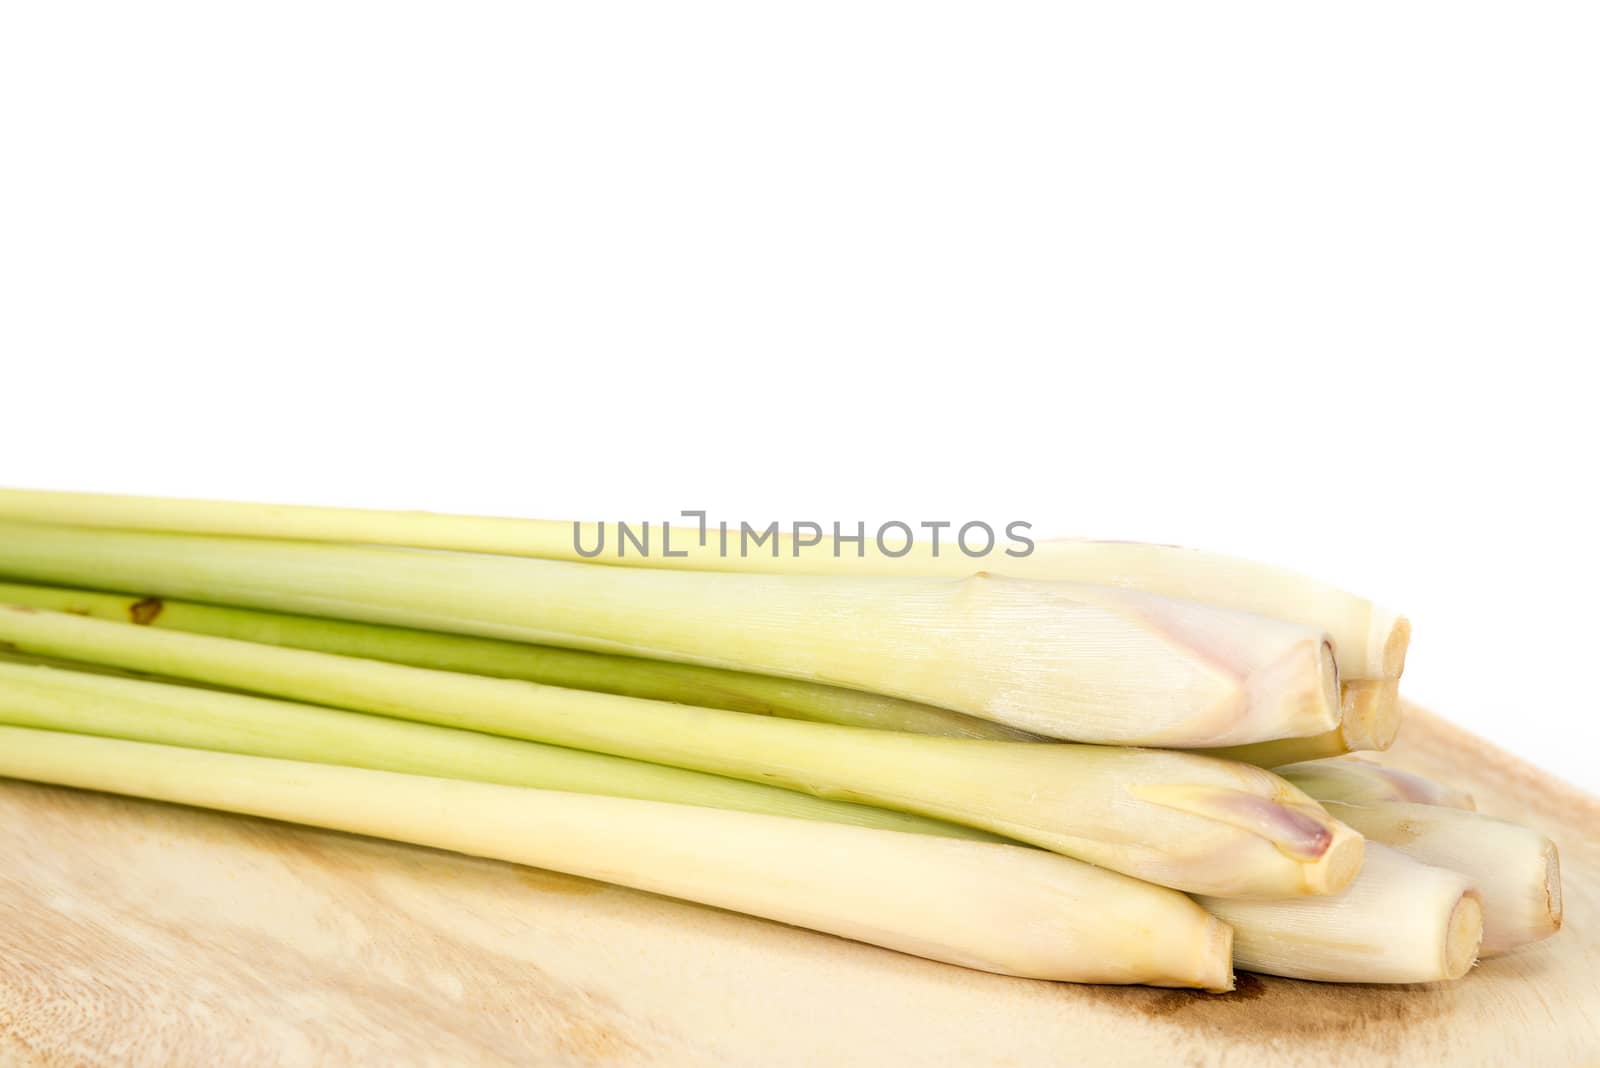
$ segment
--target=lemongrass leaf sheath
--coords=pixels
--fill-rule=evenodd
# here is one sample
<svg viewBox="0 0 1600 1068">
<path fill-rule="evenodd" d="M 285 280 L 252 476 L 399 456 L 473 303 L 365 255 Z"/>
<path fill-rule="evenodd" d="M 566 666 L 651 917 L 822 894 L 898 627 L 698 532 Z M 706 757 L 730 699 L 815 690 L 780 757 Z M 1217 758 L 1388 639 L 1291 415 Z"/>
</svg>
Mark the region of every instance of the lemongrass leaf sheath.
<svg viewBox="0 0 1600 1068">
<path fill-rule="evenodd" d="M 1288 570 L 1241 559 L 1171 546 L 1117 541 L 1045 540 L 1023 556 L 997 552 L 979 562 L 946 539 L 942 554 L 933 543 L 912 542 L 902 555 L 887 555 L 870 536 L 859 542 L 840 542 L 829 536 L 808 547 L 779 536 L 752 551 L 724 552 L 720 536 L 701 539 L 696 531 L 680 529 L 671 554 L 627 556 L 616 540 L 594 562 L 642 567 L 810 575 L 962 577 L 982 568 L 1021 578 L 1121 586 L 1288 621 L 1333 636 L 1340 672 L 1348 679 L 1398 679 L 1403 669 L 1410 628 L 1406 620 L 1363 599 Z M 576 561 L 590 560 L 577 547 L 599 545 L 597 525 L 567 522 L 21 490 L 0 490 L 0 517 L 30 522 L 143 530 L 392 545 Z"/>
<path fill-rule="evenodd" d="M 211 808 L 407 842 L 566 872 L 789 923 L 971 968 L 1028 978 L 1231 989 L 1230 930 L 1181 895 L 1039 850 L 692 806 L 560 792 L 186 749 L 20 728 L 0 728 L 0 775 Z"/>
<path fill-rule="evenodd" d="M 1360 874 L 1344 892 L 1335 896 L 1271 901 L 1254 901 L 1199 898 L 1200 903 L 1235 929 L 1235 965 L 1242 969 L 1295 978 L 1338 982 L 1419 983 L 1462 978 L 1475 961 L 1484 931 L 1483 909 L 1469 880 L 1459 873 L 1421 863 L 1382 846 L 1370 843 Z"/>
<path fill-rule="evenodd" d="M 0 570 L 13 577 L 450 631 L 744 670 L 867 690 L 946 708 L 1050 736 L 1114 744 L 1213 746 L 1311 734 L 1338 725 L 1339 680 L 1323 633 L 1257 616 L 1127 590 L 976 575 L 962 580 L 818 578 L 619 569 L 532 559 L 0 523 Z"/>
<path fill-rule="evenodd" d="M 1039 740 L 1039 736 L 945 709 L 876 694 L 804 681 L 707 667 L 429 631 L 133 595 L 0 583 L 0 603 L 23 605 L 129 623 L 453 671 L 765 715 L 926 734 L 1006 740 Z"/>
<path fill-rule="evenodd" d="M 765 783 L 831 798 L 858 801 L 976 827 L 1175 888 L 1224 896 L 1285 896 L 1337 892 L 1360 866 L 1361 839 L 1290 784 L 1262 769 L 1190 754 L 1082 745 L 956 739 L 794 721 L 446 672 L 115 623 L 29 608 L 0 606 L 0 639 L 26 652 L 104 664 L 324 705 L 518 737 Z"/>
<path fill-rule="evenodd" d="M 980 840 L 997 840 L 986 832 L 906 813 L 813 796 L 767 785 L 534 742 L 268 698 L 39 666 L 0 663 L 0 723 L 162 744 L 450 778 L 722 808 Z"/>
<path fill-rule="evenodd" d="M 1275 768 L 1276 773 L 1292 782 L 1319 801 L 1358 804 L 1395 801 L 1425 804 L 1468 810 L 1476 808 L 1471 795 L 1458 789 L 1432 781 L 1414 773 L 1385 766 L 1352 756 L 1303 762 Z"/>
<path fill-rule="evenodd" d="M 1534 830 L 1472 812 L 1426 804 L 1382 802 L 1364 805 L 1330 803 L 1330 807 L 1374 842 L 1380 842 L 1424 863 L 1446 867 L 1463 874 L 1481 896 L 1484 914 L 1484 956 L 1497 955 L 1553 935 L 1562 926 L 1563 913 L 1559 858 L 1554 842 Z"/>
</svg>

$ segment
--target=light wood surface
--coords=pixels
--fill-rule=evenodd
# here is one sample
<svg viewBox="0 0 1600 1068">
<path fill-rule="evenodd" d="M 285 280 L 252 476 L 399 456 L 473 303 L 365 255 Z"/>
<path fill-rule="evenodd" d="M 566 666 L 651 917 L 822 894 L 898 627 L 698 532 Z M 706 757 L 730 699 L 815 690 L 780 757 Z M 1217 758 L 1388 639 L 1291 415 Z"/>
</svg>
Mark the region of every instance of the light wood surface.
<svg viewBox="0 0 1600 1068">
<path fill-rule="evenodd" d="M 669 1065 L 1423 1065 L 1600 1065 L 1600 802 L 1415 709 L 1389 762 L 1467 786 L 1483 811 L 1529 823 L 1557 839 L 1565 872 L 1567 927 L 1551 941 L 1482 965 L 1462 983 L 1433 987 L 1332 986 L 1244 975 L 1230 996 L 1011 980 L 922 961 L 864 945 L 565 876 L 399 845 L 132 800 L 0 780 L 0 1065 Z"/>
</svg>

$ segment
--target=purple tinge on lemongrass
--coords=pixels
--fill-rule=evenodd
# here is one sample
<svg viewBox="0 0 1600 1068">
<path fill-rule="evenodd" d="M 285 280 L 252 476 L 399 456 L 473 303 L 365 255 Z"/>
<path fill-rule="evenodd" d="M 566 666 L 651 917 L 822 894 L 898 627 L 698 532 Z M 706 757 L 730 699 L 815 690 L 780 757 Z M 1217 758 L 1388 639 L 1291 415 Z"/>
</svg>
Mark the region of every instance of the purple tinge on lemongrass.
<svg viewBox="0 0 1600 1068">
<path fill-rule="evenodd" d="M 1137 785 L 1129 788 L 1131 793 L 1143 800 L 1208 818 L 1258 834 L 1272 841 L 1280 851 L 1294 859 L 1312 861 L 1322 857 L 1333 842 L 1332 820 L 1317 807 L 1275 800 L 1244 791 L 1206 785 Z"/>
<path fill-rule="evenodd" d="M 1333 801 L 1357 804 L 1396 801 L 1430 805 L 1473 811 L 1475 803 L 1470 793 L 1401 769 L 1389 767 L 1353 755 L 1293 763 L 1276 768 L 1275 773 L 1287 779 L 1318 801 Z"/>
</svg>

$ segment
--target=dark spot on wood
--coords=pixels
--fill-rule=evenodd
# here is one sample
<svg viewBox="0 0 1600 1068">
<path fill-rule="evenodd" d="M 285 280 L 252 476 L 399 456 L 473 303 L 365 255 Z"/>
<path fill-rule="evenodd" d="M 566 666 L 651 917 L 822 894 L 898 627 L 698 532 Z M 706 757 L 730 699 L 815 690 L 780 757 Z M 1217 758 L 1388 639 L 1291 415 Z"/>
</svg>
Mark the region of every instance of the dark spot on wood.
<svg viewBox="0 0 1600 1068">
<path fill-rule="evenodd" d="M 1293 980 L 1241 972 L 1236 975 L 1236 990 L 1226 994 L 1208 994 L 1196 991 L 1106 986 L 1064 987 L 1069 996 L 1102 1002 L 1120 1011 L 1136 1013 L 1183 1033 L 1206 1039 L 1293 1041 L 1333 1038 L 1376 1052 L 1388 1036 L 1391 1044 L 1405 1028 L 1447 1013 L 1456 994 L 1449 984 L 1419 985 L 1329 984 Z"/>
<path fill-rule="evenodd" d="M 1236 973 L 1234 991 L 1222 994 L 1208 994 L 1197 991 L 1180 990 L 1162 991 L 1150 1004 L 1138 1006 L 1145 1016 L 1164 1017 L 1193 1007 L 1201 1011 L 1208 1011 L 1208 1007 L 1258 999 L 1266 995 L 1266 987 L 1261 978 L 1252 973 Z"/>
<path fill-rule="evenodd" d="M 1235 1001 L 1245 1001 L 1257 999 L 1265 995 L 1266 991 L 1265 985 L 1259 977 L 1251 973 L 1243 972 L 1236 974 L 1235 990 L 1222 996 Z"/>
<path fill-rule="evenodd" d="M 141 625 L 148 625 L 158 618 L 164 608 L 164 603 L 160 598 L 149 597 L 132 604 L 129 609 L 129 614 L 133 623 Z"/>
</svg>

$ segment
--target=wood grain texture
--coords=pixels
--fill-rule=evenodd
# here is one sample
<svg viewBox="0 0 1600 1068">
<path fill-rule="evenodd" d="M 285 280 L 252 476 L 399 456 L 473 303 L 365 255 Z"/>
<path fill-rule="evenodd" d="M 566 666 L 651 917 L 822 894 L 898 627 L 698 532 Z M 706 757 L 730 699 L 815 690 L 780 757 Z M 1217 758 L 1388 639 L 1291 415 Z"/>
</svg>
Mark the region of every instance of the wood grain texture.
<svg viewBox="0 0 1600 1068">
<path fill-rule="evenodd" d="M 1233 995 L 1054 984 L 989 976 L 753 919 L 551 873 L 321 831 L 4 780 L 0 787 L 0 1065 L 612 1065 L 1372 1065 L 1600 1065 L 1600 803 L 1433 717 L 1414 710 L 1390 762 L 1469 787 L 1483 811 L 1529 823 L 1558 840 L 1566 876 L 1567 928 L 1549 942 L 1482 965 L 1461 984 L 1433 987 L 1333 986 L 1243 975 Z"/>
</svg>

